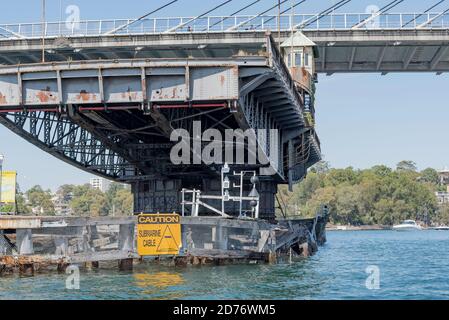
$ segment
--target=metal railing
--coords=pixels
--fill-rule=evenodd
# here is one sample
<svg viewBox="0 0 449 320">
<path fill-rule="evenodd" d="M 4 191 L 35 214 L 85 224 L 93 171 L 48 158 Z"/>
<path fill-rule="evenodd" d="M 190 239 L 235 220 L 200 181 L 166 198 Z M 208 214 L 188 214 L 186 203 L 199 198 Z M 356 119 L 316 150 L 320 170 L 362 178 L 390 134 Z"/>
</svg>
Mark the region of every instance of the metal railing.
<svg viewBox="0 0 449 320">
<path fill-rule="evenodd" d="M 115 32 L 112 31 L 132 22 L 134 19 L 94 20 L 86 20 L 74 23 L 68 22 L 28 23 L 12 24 L 0 24 L 0 39 L 35 38 L 39 38 L 43 36 L 50 37 L 95 36 L 110 35 L 176 33 L 199 32 L 232 32 L 278 30 L 278 16 L 274 15 L 253 16 L 249 15 L 238 16 L 212 16 L 204 17 L 188 22 L 194 17 L 181 17 L 149 18 L 138 21 L 122 28 Z M 285 31 L 293 29 L 314 30 L 343 30 L 353 28 L 373 16 L 371 14 L 359 13 L 335 13 L 323 17 L 318 20 L 316 14 L 280 15 L 280 28 Z M 358 29 L 449 29 L 449 13 L 386 13 L 376 16 Z"/>
</svg>

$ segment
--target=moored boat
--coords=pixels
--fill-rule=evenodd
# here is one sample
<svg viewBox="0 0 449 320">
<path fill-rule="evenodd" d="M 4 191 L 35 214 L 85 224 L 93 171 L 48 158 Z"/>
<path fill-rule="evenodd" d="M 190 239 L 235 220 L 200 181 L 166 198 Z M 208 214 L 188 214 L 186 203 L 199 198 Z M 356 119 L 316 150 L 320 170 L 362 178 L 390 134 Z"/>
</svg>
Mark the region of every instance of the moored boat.
<svg viewBox="0 0 449 320">
<path fill-rule="evenodd" d="M 430 230 L 445 231 L 449 231 L 449 226 L 441 225 L 443 226 L 433 227 L 429 228 Z"/>
<path fill-rule="evenodd" d="M 415 222 L 417 221 L 411 220 L 406 220 L 401 223 L 401 224 L 393 226 L 393 230 L 400 231 L 411 231 L 422 230 L 422 227 Z"/>
</svg>

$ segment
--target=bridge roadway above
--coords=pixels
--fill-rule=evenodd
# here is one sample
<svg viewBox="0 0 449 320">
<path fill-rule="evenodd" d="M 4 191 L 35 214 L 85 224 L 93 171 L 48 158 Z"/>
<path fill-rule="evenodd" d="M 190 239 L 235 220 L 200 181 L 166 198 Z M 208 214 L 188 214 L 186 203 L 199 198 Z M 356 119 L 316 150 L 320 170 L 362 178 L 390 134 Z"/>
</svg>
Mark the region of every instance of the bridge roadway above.
<svg viewBox="0 0 449 320">
<path fill-rule="evenodd" d="M 449 71 L 449 30 L 335 30 L 319 31 L 304 31 L 305 35 L 317 44 L 320 53 L 316 65 L 318 73 L 379 72 L 383 73 L 394 72 L 432 72 L 439 73 Z M 58 38 L 46 39 L 46 61 L 65 61 L 146 58 L 152 59 L 165 58 L 223 58 L 241 53 L 256 55 L 265 46 L 266 31 L 246 31 L 248 32 L 210 33 L 195 33 L 128 35 Z M 8 65 L 36 63 L 41 62 L 42 41 L 38 39 L 16 40 L 0 40 L 0 62 Z M 290 32 L 284 30 L 281 34 L 281 42 L 290 37 Z M 273 36 L 277 41 L 277 33 L 273 32 Z"/>
<path fill-rule="evenodd" d="M 46 61 L 67 61 L 147 58 L 151 59 L 166 58 L 222 58 L 240 54 L 255 55 L 264 50 L 266 34 L 270 29 L 274 38 L 278 41 L 277 16 L 237 16 L 232 17 L 205 17 L 191 21 L 189 17 L 147 19 L 135 24 L 126 25 L 133 20 L 81 21 L 76 29 L 68 29 L 65 22 L 46 23 Z M 293 30 L 302 30 L 305 35 L 317 44 L 320 53 L 316 65 L 318 73 L 328 74 L 346 72 L 430 72 L 441 73 L 449 70 L 449 13 L 391 13 L 379 15 L 373 22 L 357 27 L 371 16 L 366 14 L 332 14 L 316 21 L 314 14 L 295 15 L 293 19 L 290 15 L 281 15 L 281 41 L 287 39 Z M 42 24 L 31 24 L 0 25 L 0 64 L 18 64 L 39 63 L 42 59 Z"/>
</svg>

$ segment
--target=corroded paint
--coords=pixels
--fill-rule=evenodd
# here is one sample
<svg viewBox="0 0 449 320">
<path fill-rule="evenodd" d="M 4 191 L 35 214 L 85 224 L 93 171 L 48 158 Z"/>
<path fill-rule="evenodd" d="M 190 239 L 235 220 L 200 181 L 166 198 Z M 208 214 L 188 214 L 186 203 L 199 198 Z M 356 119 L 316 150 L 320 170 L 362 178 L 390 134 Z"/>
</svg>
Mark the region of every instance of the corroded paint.
<svg viewBox="0 0 449 320">
<path fill-rule="evenodd" d="M 313 82 L 311 74 L 303 67 L 290 67 L 290 72 L 294 81 L 302 88 L 309 92 L 310 93 L 312 93 L 312 82 Z"/>
<path fill-rule="evenodd" d="M 5 217 L 0 217 L 0 230 L 13 229 L 27 229 L 40 228 L 41 226 L 41 220 L 40 218 L 32 217 L 13 217 L 3 216 Z"/>
<path fill-rule="evenodd" d="M 181 100 L 185 99 L 184 89 L 178 86 L 174 86 L 172 87 L 162 88 L 153 91 L 152 98 L 153 101 L 170 100 Z"/>
<path fill-rule="evenodd" d="M 134 91 L 133 92 L 129 86 L 127 90 L 128 91 L 121 93 L 121 98 L 124 100 L 135 101 L 139 99 L 139 93 Z"/>
<path fill-rule="evenodd" d="M 0 105 L 5 105 L 7 104 L 7 100 L 5 95 L 3 95 L 0 91 Z"/>
<path fill-rule="evenodd" d="M 38 101 L 42 103 L 55 102 L 57 101 L 58 97 L 51 92 L 49 87 L 48 87 L 44 89 L 37 92 L 36 96 L 38 100 Z"/>
<path fill-rule="evenodd" d="M 85 90 L 81 90 L 79 94 L 78 95 L 77 94 L 75 99 L 80 102 L 86 103 L 91 102 L 97 102 L 98 99 L 97 94 L 93 93 L 90 93 Z"/>
</svg>

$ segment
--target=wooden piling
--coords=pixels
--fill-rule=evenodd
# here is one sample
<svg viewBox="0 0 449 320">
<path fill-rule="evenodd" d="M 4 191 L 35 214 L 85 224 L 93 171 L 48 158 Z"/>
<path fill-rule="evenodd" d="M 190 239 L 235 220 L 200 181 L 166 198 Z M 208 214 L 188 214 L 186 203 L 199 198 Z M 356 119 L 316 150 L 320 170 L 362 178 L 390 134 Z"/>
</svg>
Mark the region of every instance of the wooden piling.
<svg viewBox="0 0 449 320">
<path fill-rule="evenodd" d="M 58 273 L 65 273 L 67 268 L 70 265 L 66 263 L 60 263 L 57 265 L 57 269 Z"/>
<path fill-rule="evenodd" d="M 131 258 L 127 259 L 123 259 L 119 260 L 119 270 L 122 271 L 132 271 L 133 269 L 133 259 Z"/>
<path fill-rule="evenodd" d="M 35 271 L 34 264 L 22 264 L 20 265 L 19 266 L 19 275 L 22 276 L 33 276 Z"/>
</svg>

